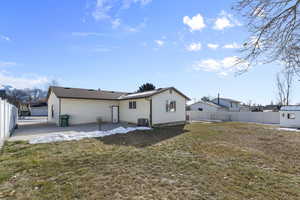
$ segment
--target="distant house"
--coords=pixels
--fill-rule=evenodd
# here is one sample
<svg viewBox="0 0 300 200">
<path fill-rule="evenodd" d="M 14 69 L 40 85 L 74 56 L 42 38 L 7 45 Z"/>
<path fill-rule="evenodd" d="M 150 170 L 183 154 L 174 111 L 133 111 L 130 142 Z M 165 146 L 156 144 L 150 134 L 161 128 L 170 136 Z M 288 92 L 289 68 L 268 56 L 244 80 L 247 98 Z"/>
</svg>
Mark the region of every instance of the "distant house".
<svg viewBox="0 0 300 200">
<path fill-rule="evenodd" d="M 227 111 L 229 110 L 225 107 L 220 105 L 215 104 L 214 102 L 206 101 L 199 101 L 195 103 L 194 103 L 189 106 L 191 111 L 197 111 L 212 112 L 223 111 Z"/>
<path fill-rule="evenodd" d="M 240 101 L 235 100 L 228 98 L 221 98 L 219 97 L 212 100 L 212 102 L 216 104 L 227 108 L 229 110 L 227 111 L 234 112 L 239 112 L 241 109 Z"/>
<path fill-rule="evenodd" d="M 279 112 L 279 111 L 281 107 L 280 105 L 267 105 L 263 107 L 263 112 Z"/>
<path fill-rule="evenodd" d="M 47 101 L 46 99 L 42 99 L 37 102 L 31 103 L 31 116 L 47 116 L 48 114 L 48 110 Z"/>
<path fill-rule="evenodd" d="M 48 122 L 59 124 L 59 116 L 65 114 L 70 115 L 70 124 L 94 123 L 98 117 L 101 117 L 103 121 L 117 123 L 119 122 L 138 123 L 139 119 L 146 120 L 148 121 L 150 126 L 173 123 L 185 123 L 186 119 L 186 102 L 190 99 L 185 95 L 174 87 L 162 88 L 150 91 L 138 93 L 132 93 L 111 91 L 73 88 L 63 87 L 50 87 L 48 94 Z"/>
</svg>

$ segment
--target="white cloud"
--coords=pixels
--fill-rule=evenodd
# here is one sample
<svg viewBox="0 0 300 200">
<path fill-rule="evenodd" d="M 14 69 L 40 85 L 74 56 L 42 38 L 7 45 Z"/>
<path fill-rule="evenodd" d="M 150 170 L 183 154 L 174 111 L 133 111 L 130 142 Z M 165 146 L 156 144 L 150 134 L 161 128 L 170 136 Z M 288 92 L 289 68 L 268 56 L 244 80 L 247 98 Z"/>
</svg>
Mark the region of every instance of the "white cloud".
<svg viewBox="0 0 300 200">
<path fill-rule="evenodd" d="M 99 20 L 110 19 L 109 12 L 112 8 L 111 1 L 109 0 L 97 0 L 96 3 L 96 5 L 94 11 L 92 12 L 92 16 L 93 16 L 95 20 Z"/>
<path fill-rule="evenodd" d="M 237 72 L 243 70 L 245 70 L 249 68 L 249 63 L 246 62 L 242 63 L 238 62 L 240 61 L 238 57 L 234 56 L 229 56 L 231 57 L 226 57 L 221 60 L 211 59 L 207 59 L 199 61 L 194 65 L 194 70 L 199 71 L 204 71 L 215 72 L 219 75 L 224 76 L 228 75 L 231 73 Z"/>
<path fill-rule="evenodd" d="M 112 24 L 112 28 L 118 28 L 121 24 L 121 19 L 118 18 L 118 15 L 121 10 L 128 9 L 130 8 L 132 4 L 139 4 L 140 6 L 144 6 L 151 2 L 153 0 L 96 0 L 91 13 L 92 17 L 97 21 L 108 21 Z"/>
<path fill-rule="evenodd" d="M 225 11 L 221 11 L 221 13 L 220 13 L 218 18 L 215 21 L 214 27 L 213 28 L 217 30 L 223 30 L 223 29 L 237 26 L 241 26 L 241 23 L 237 20 L 230 14 L 226 13 Z"/>
<path fill-rule="evenodd" d="M 0 67 L 8 67 L 18 65 L 14 62 L 12 62 L 0 61 Z"/>
<path fill-rule="evenodd" d="M 234 43 L 224 45 L 223 48 L 230 49 L 236 49 L 241 48 L 241 46 L 234 42 Z"/>
<path fill-rule="evenodd" d="M 189 26 L 191 32 L 194 31 L 198 30 L 199 31 L 207 26 L 205 25 L 204 20 L 204 19 L 201 14 L 196 14 L 198 15 L 194 16 L 191 18 L 188 16 L 183 17 L 183 23 L 187 25 L 188 26 Z"/>
<path fill-rule="evenodd" d="M 112 28 L 116 29 L 117 28 L 121 25 L 121 21 L 118 17 L 117 19 L 112 20 L 111 24 L 112 22 Z"/>
<path fill-rule="evenodd" d="M 11 40 L 8 36 L 2 35 L 0 35 L 0 39 L 3 40 L 7 41 L 11 41 Z"/>
<path fill-rule="evenodd" d="M 211 71 L 218 71 L 220 69 L 221 65 L 219 62 L 219 61 L 212 59 L 208 59 L 204 60 L 199 61 L 201 62 L 196 63 L 196 66 L 195 64 L 194 69 L 198 71 L 198 70 Z"/>
<path fill-rule="evenodd" d="M 164 45 L 166 43 L 162 40 L 155 40 L 155 42 L 159 47 L 160 45 L 160 47 Z"/>
<path fill-rule="evenodd" d="M 21 76 L 16 76 L 12 75 L 9 73 L 4 71 L 0 71 L 0 85 L 10 85 L 15 88 L 21 89 L 28 88 L 41 87 L 45 85 L 45 84 L 49 82 L 48 78 L 46 77 L 34 75 L 19 77 Z"/>
<path fill-rule="evenodd" d="M 192 43 L 185 48 L 189 51 L 197 51 L 201 50 L 202 45 L 200 44 L 202 43 Z"/>
<path fill-rule="evenodd" d="M 211 43 L 207 44 L 207 47 L 211 49 L 216 49 L 220 46 L 218 44 L 214 44 Z"/>
<path fill-rule="evenodd" d="M 146 21 L 148 20 L 144 19 L 144 21 L 136 26 L 124 26 L 124 30 L 128 32 L 138 32 L 142 30 L 142 29 L 146 27 Z"/>
</svg>

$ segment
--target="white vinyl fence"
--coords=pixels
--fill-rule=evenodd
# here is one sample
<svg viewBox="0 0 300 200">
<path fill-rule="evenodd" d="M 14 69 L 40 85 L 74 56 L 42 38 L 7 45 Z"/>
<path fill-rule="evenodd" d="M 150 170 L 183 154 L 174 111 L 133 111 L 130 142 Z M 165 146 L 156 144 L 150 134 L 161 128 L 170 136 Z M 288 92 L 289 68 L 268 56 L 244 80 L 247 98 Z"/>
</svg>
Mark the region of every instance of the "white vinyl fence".
<svg viewBox="0 0 300 200">
<path fill-rule="evenodd" d="M 279 124 L 280 122 L 280 116 L 279 112 L 224 112 L 226 111 L 222 112 L 221 111 L 217 112 L 213 112 L 193 111 L 188 111 L 187 114 L 188 115 L 190 120 L 193 121 L 212 121 L 216 120 L 224 121 L 228 121 L 249 122 L 260 123 L 271 124 Z"/>
<path fill-rule="evenodd" d="M 17 123 L 18 115 L 18 109 L 13 105 L 9 103 L 6 100 L 2 100 L 0 97 L 0 149 L 1 147 L 1 146 L 4 142 L 10 135 L 14 129 Z"/>
</svg>

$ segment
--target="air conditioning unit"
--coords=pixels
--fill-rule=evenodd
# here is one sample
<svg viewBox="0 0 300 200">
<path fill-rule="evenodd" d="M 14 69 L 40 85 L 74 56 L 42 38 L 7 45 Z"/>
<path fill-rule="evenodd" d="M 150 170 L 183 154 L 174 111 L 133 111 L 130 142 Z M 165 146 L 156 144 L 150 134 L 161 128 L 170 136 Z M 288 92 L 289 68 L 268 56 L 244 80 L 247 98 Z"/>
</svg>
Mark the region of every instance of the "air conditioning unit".
<svg viewBox="0 0 300 200">
<path fill-rule="evenodd" d="M 137 124 L 139 126 L 149 126 L 149 120 L 145 118 L 139 118 Z"/>
</svg>

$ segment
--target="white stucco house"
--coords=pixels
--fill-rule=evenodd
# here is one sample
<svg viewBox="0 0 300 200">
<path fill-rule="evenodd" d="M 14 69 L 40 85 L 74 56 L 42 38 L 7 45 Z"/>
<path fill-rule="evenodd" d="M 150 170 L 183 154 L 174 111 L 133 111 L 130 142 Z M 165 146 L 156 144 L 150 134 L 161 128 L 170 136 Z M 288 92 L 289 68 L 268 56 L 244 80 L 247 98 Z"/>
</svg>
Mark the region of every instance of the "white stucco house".
<svg viewBox="0 0 300 200">
<path fill-rule="evenodd" d="M 199 101 L 197 102 L 196 102 L 190 105 L 190 110 L 195 111 L 212 112 L 223 111 L 227 111 L 229 110 L 225 107 L 209 101 Z"/>
<path fill-rule="evenodd" d="M 65 114 L 70 115 L 69 123 L 72 125 L 77 124 L 94 123 L 98 117 L 101 117 L 103 121 L 116 123 L 120 122 L 137 123 L 139 119 L 147 119 L 150 126 L 153 126 L 172 123 L 185 123 L 186 119 L 186 102 L 190 99 L 174 87 L 161 88 L 151 91 L 136 93 L 131 93 L 111 91 L 62 87 L 50 87 L 48 93 L 48 122 L 59 124 L 59 116 Z"/>
<path fill-rule="evenodd" d="M 283 127 L 296 128 L 300 128 L 300 106 L 282 106 L 280 110 L 280 126 Z"/>
<path fill-rule="evenodd" d="M 234 112 L 240 112 L 241 108 L 240 101 L 235 100 L 228 98 L 221 98 L 219 97 L 212 100 L 212 102 L 216 104 L 227 108 L 229 110 L 227 111 Z"/>
</svg>

